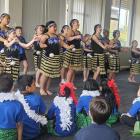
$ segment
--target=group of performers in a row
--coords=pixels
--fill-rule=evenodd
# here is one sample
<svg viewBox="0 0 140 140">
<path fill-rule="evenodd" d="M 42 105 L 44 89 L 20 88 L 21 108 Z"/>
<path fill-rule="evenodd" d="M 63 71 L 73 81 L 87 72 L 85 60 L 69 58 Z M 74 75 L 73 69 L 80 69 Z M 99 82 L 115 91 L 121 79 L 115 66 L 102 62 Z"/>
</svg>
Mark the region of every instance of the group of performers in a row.
<svg viewBox="0 0 140 140">
<path fill-rule="evenodd" d="M 79 27 L 79 21 L 76 19 L 71 19 L 70 26 L 66 25 L 63 26 L 60 34 L 57 34 L 57 26 L 55 21 L 47 21 L 46 26 L 42 25 L 37 25 L 35 29 L 35 34 L 32 40 L 27 44 L 22 34 L 22 27 L 16 27 L 15 29 L 8 27 L 10 20 L 10 15 L 5 13 L 0 16 L 0 73 L 4 72 L 12 74 L 14 80 L 18 79 L 20 68 L 20 62 L 23 62 L 24 72 L 26 75 L 28 66 L 27 59 L 25 53 L 25 49 L 29 49 L 32 48 L 34 56 L 34 60 L 36 72 L 36 86 L 40 88 L 40 92 L 42 95 L 51 94 L 49 90 L 50 84 L 52 78 L 61 77 L 61 82 L 63 83 L 66 81 L 73 83 L 76 71 L 80 71 L 83 70 L 83 81 L 87 80 L 89 75 L 89 71 L 92 70 L 93 72 L 93 79 L 97 79 L 99 75 L 103 76 L 108 75 L 109 80 L 110 79 L 115 77 L 115 73 L 118 73 L 120 69 L 120 65 L 119 52 L 126 49 L 122 49 L 121 44 L 119 40 L 120 34 L 120 30 L 115 30 L 113 33 L 113 39 L 109 41 L 109 32 L 105 29 L 103 33 L 103 37 L 101 36 L 102 28 L 100 24 L 95 25 L 93 35 L 91 36 L 88 34 L 82 35 L 78 29 Z M 128 77 L 129 82 L 135 82 L 134 74 L 140 74 L 140 65 L 139 60 L 140 52 L 138 48 L 137 50 L 138 43 L 135 39 L 132 43 L 131 53 L 132 51 L 131 68 L 131 72 L 129 78 Z"/>
</svg>

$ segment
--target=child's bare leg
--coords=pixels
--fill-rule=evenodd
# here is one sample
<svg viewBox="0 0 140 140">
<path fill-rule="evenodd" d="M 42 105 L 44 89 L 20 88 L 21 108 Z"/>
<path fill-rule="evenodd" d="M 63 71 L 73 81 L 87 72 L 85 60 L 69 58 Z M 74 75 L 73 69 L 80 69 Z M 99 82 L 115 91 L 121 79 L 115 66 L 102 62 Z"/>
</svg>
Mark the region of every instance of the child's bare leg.
<svg viewBox="0 0 140 140">
<path fill-rule="evenodd" d="M 28 64 L 27 60 L 23 60 L 23 69 L 24 67 L 23 73 L 26 74 L 27 74 L 28 68 Z"/>
</svg>

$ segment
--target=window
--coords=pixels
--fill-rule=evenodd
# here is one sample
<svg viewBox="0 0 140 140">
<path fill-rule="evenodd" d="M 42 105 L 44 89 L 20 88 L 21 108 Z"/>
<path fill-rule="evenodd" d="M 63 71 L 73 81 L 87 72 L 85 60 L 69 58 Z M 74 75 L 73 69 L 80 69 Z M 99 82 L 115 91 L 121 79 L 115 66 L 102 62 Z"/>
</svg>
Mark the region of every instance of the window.
<svg viewBox="0 0 140 140">
<path fill-rule="evenodd" d="M 110 38 L 114 37 L 112 36 L 113 30 L 117 30 L 116 29 L 120 30 L 120 39 L 122 46 L 128 46 L 129 44 L 130 39 L 130 35 L 129 33 L 131 30 L 131 18 L 133 18 L 129 15 L 132 14 L 132 4 L 133 0 L 112 0 L 111 12 L 110 25 Z"/>
<path fill-rule="evenodd" d="M 78 19 L 80 24 L 80 29 L 79 27 L 80 32 L 83 32 L 83 28 L 84 14 L 84 8 L 85 0 L 66 0 L 66 18 L 65 16 L 66 20 L 66 23 L 69 24 L 70 20 L 76 18 L 74 19 Z"/>
</svg>

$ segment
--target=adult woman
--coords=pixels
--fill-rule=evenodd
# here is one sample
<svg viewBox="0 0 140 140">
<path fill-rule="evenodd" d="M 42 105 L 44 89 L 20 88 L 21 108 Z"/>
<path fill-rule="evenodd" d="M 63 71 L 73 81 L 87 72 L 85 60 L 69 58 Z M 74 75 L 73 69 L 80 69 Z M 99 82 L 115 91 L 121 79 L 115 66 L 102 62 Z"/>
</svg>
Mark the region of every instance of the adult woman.
<svg viewBox="0 0 140 140">
<path fill-rule="evenodd" d="M 67 52 L 66 52 L 64 61 L 63 66 L 66 68 L 68 68 L 67 79 L 68 82 L 73 82 L 75 73 L 75 71 L 81 70 L 82 68 L 82 54 L 81 43 L 80 45 L 81 41 L 81 36 L 82 38 L 80 31 L 78 31 L 79 25 L 79 21 L 76 19 L 72 19 L 70 23 L 71 29 L 69 31 L 67 39 L 68 40 L 68 44 L 70 45 L 74 45 L 74 48 L 72 49 L 67 50 Z"/>
<path fill-rule="evenodd" d="M 95 25 L 94 30 L 94 32 L 91 39 L 91 47 L 93 51 L 94 55 L 93 56 L 93 60 L 92 65 L 93 71 L 94 73 L 93 78 L 95 81 L 98 77 L 100 73 L 100 75 L 104 75 L 106 74 L 105 67 L 105 61 L 104 50 L 108 47 L 104 45 L 103 44 L 101 41 L 101 36 L 102 28 L 100 24 L 96 24 L 98 25 Z"/>
</svg>

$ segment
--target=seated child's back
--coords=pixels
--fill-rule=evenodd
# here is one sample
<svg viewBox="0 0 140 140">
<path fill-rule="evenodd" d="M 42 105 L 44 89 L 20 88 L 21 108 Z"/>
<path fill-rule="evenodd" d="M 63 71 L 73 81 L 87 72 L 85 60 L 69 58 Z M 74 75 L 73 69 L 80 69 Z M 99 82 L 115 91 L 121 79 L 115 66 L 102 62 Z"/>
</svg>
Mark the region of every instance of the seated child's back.
<svg viewBox="0 0 140 140">
<path fill-rule="evenodd" d="M 18 88 L 24 96 L 24 98 L 26 102 L 29 106 L 31 110 L 34 110 L 36 114 L 40 114 L 41 115 L 45 114 L 46 108 L 44 103 L 41 97 L 41 96 L 38 95 L 34 93 L 35 89 L 35 82 L 32 76 L 26 75 L 22 75 L 24 76 L 20 76 L 18 82 Z M 30 118 L 26 112 L 25 110 L 23 120 L 23 139 L 32 139 L 40 135 L 41 131 L 40 127 L 40 123 L 38 122 L 37 122 L 31 118 Z"/>
<path fill-rule="evenodd" d="M 120 138 L 119 134 L 112 129 L 106 125 L 105 124 L 106 121 L 109 117 L 111 113 L 110 108 L 110 107 L 104 98 L 100 97 L 95 97 L 92 101 L 90 105 L 90 112 L 93 122 L 94 123 L 89 126 L 80 130 L 75 136 L 75 139 L 73 140 L 120 140 Z"/>
<path fill-rule="evenodd" d="M 49 110 L 47 115 L 48 119 L 52 120 L 53 118 L 55 121 L 54 130 L 56 134 L 56 135 L 61 136 L 67 136 L 74 133 L 76 129 L 76 124 L 75 120 L 76 116 L 76 107 L 74 103 L 72 98 L 70 96 L 71 92 L 70 92 L 71 90 L 66 86 L 68 85 L 62 84 L 60 86 L 59 94 L 60 95 L 55 97 L 52 105 L 50 109 Z"/>
<path fill-rule="evenodd" d="M 12 92 L 13 84 L 13 79 L 11 75 L 9 74 L 1 74 L 0 77 L 0 114 L 1 112 L 0 119 L 0 140 L 6 140 L 11 138 L 12 139 L 17 139 L 17 135 L 19 140 L 22 138 L 22 129 L 23 113 L 24 111 L 21 103 L 17 101 L 16 100 Z"/>
</svg>

